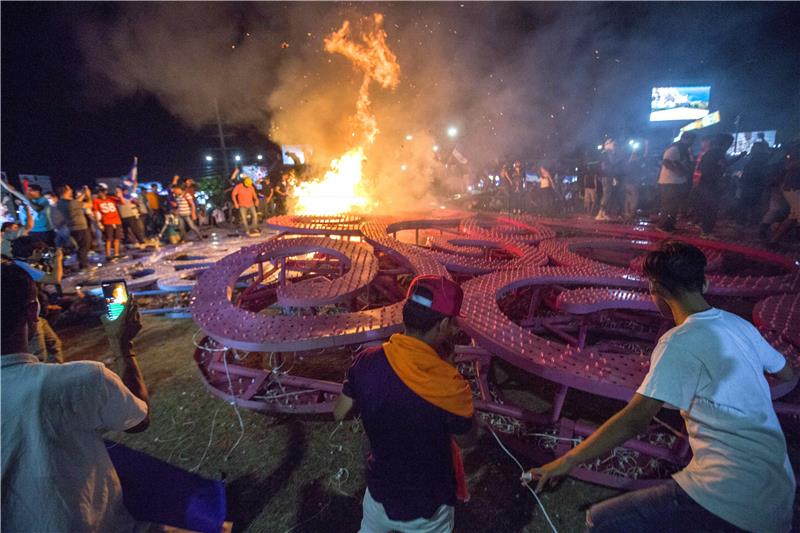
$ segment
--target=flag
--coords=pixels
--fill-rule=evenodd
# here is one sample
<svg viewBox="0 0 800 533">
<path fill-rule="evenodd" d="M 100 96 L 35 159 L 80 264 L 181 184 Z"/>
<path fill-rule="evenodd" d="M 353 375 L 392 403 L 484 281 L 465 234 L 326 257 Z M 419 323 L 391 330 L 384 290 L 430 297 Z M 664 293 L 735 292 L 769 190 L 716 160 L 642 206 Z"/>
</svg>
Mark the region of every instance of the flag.
<svg viewBox="0 0 800 533">
<path fill-rule="evenodd" d="M 138 179 L 138 157 L 134 157 L 133 163 L 128 173 L 122 177 L 124 184 L 129 187 L 136 183 Z"/>
</svg>

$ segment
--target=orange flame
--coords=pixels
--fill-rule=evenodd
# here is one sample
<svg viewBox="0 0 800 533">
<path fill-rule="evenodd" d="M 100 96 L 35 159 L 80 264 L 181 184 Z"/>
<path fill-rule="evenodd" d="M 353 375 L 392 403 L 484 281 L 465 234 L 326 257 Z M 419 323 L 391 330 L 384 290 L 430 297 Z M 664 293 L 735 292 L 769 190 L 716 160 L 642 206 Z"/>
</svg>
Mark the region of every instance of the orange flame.
<svg viewBox="0 0 800 533">
<path fill-rule="evenodd" d="M 387 35 L 383 28 L 383 14 L 376 13 L 370 18 L 362 19 L 366 30 L 358 35 L 363 43 L 357 43 L 351 38 L 349 21 L 344 21 L 340 29 L 324 39 L 324 47 L 327 52 L 341 54 L 351 61 L 354 67 L 364 73 L 356 105 L 355 119 L 363 141 L 332 162 L 330 168 L 320 180 L 302 183 L 295 188 L 295 202 L 294 211 L 298 214 L 312 214 L 329 215 L 355 211 L 368 211 L 373 204 L 369 199 L 363 182 L 362 169 L 366 149 L 364 145 L 372 145 L 379 131 L 376 118 L 372 112 L 369 89 L 373 80 L 385 89 L 394 89 L 399 83 L 400 68 L 395 55 L 389 48 L 386 42 Z"/>
</svg>

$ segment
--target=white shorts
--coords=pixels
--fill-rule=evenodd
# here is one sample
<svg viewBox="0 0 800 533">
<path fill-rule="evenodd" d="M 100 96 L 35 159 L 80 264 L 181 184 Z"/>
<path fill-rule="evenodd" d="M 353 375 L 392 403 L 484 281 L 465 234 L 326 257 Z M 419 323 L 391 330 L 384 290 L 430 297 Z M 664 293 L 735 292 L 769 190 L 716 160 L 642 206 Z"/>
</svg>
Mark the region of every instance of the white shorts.
<svg viewBox="0 0 800 533">
<path fill-rule="evenodd" d="M 454 523 L 454 506 L 441 505 L 434 515 L 428 519 L 420 518 L 410 521 L 404 522 L 392 520 L 388 517 L 382 504 L 374 500 L 367 488 L 363 501 L 363 517 L 359 533 L 388 533 L 392 531 L 397 531 L 401 533 L 411 532 L 430 533 L 449 533 L 453 531 Z"/>
</svg>

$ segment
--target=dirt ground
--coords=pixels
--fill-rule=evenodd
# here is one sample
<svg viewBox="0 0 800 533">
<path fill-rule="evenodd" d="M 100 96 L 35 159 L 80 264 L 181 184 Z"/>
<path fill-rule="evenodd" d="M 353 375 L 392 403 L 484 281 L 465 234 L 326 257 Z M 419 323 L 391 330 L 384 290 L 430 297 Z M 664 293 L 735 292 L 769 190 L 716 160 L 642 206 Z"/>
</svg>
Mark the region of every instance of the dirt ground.
<svg viewBox="0 0 800 533">
<path fill-rule="evenodd" d="M 228 514 L 236 532 L 357 532 L 361 516 L 361 500 L 365 487 L 363 457 L 368 444 L 358 422 L 346 421 L 339 429 L 330 417 L 268 416 L 241 409 L 244 432 L 232 406 L 206 392 L 192 358 L 192 335 L 198 330 L 191 320 L 143 317 L 144 328 L 134 342 L 151 396 L 152 422 L 148 430 L 140 434 L 114 434 L 109 437 L 187 470 L 192 470 L 206 477 L 225 480 L 228 488 Z M 472 499 L 456 508 L 456 532 L 544 532 L 550 530 L 530 493 L 519 485 L 519 468 L 501 450 L 489 433 L 464 454 Z M 616 491 L 567 478 L 557 489 L 542 495 L 542 501 L 559 532 L 581 531 L 587 506 L 614 495 Z M 73 327 L 60 330 L 68 360 L 87 359 L 101 360 L 108 355 L 107 343 L 99 323 L 93 327 Z M 784 425 L 795 466 L 800 462 L 800 424 Z M 618 404 L 601 405 L 596 422 L 611 414 Z M 577 397 L 572 400 L 585 406 L 587 398 Z"/>
</svg>

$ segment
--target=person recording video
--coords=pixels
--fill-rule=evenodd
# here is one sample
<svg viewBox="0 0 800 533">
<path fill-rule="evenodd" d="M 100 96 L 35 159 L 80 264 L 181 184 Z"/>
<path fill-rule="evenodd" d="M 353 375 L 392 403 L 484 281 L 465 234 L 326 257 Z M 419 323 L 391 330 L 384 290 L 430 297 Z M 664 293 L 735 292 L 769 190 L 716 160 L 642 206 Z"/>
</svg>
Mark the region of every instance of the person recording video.
<svg viewBox="0 0 800 533">
<path fill-rule="evenodd" d="M 27 270 L 13 262 L 4 260 L 0 271 L 2 298 L 1 381 L 2 407 L 2 530 L 12 531 L 133 531 L 137 525 L 124 506 L 120 481 L 103 441 L 103 433 L 110 431 L 142 432 L 149 426 L 149 394 L 130 343 L 141 328 L 137 309 L 129 303 L 117 320 L 102 319 L 113 353 L 122 364 L 119 376 L 96 361 L 79 361 L 63 365 L 41 364 L 27 349 L 29 337 L 40 320 L 36 286 Z"/>
</svg>

